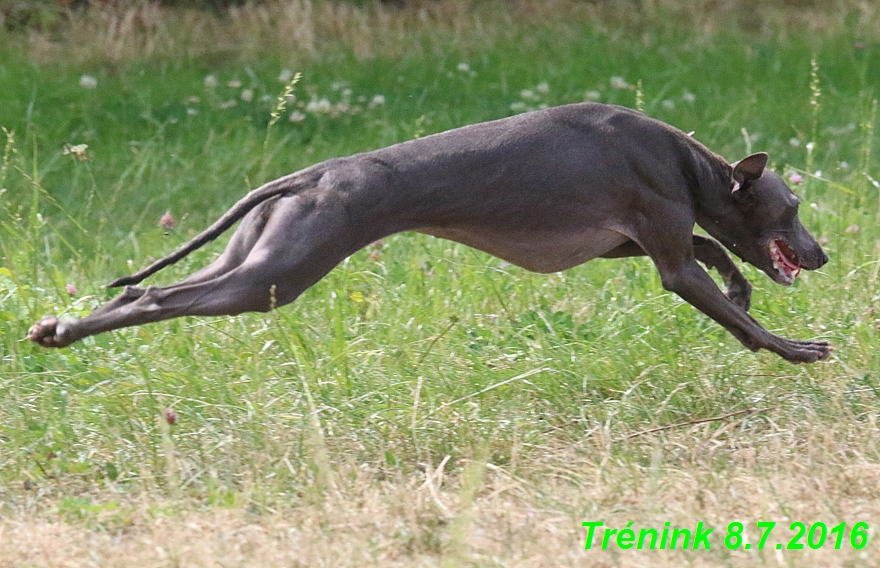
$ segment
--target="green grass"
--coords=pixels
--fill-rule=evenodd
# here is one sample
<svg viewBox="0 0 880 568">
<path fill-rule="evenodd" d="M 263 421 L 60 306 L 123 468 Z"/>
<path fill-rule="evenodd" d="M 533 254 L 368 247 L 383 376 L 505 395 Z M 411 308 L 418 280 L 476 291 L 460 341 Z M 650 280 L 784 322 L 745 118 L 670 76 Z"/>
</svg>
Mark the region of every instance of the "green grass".
<svg viewBox="0 0 880 568">
<path fill-rule="evenodd" d="M 9 131 L 0 188 L 0 516 L 37 509 L 38 515 L 105 528 L 123 524 L 143 495 L 164 495 L 170 511 L 243 506 L 256 513 L 308 506 L 333 483 L 349 483 L 361 465 L 375 472 L 374 482 L 418 480 L 448 455 L 454 472 L 475 456 L 536 485 L 565 465 L 544 457 L 563 447 L 582 455 L 605 455 L 625 475 L 617 484 L 639 486 L 656 467 L 673 472 L 698 462 L 709 479 L 736 468 L 739 445 L 755 444 L 760 461 L 777 464 L 781 454 L 766 453 L 778 428 L 793 435 L 793 461 L 814 451 L 801 443 L 824 430 L 844 452 L 877 464 L 876 427 L 880 381 L 880 219 L 875 99 L 880 91 L 880 45 L 840 30 L 824 35 L 719 33 L 698 35 L 673 25 L 618 29 L 583 21 L 511 23 L 512 29 L 474 46 L 438 41 L 400 57 L 359 57 L 341 45 L 307 57 L 268 52 L 252 60 L 206 55 L 142 60 L 38 63 L 22 54 L 20 37 L 0 44 L 1 125 Z M 826 238 L 830 264 L 788 288 L 777 287 L 753 268 L 742 268 L 755 286 L 752 314 L 770 329 L 790 338 L 825 337 L 836 346 L 830 362 L 794 367 L 769 352 L 751 353 L 707 317 L 663 290 L 655 269 L 645 258 L 595 262 L 555 275 L 534 275 L 468 248 L 422 235 L 402 234 L 354 255 L 292 304 L 268 315 L 177 320 L 93 337 L 62 351 L 41 350 L 22 339 L 33 320 L 50 313 L 86 314 L 108 298 L 103 284 L 170 251 L 211 222 L 243 193 L 265 181 L 328 158 L 363 151 L 465 124 L 511 115 L 513 108 L 583 101 L 587 91 L 597 91 L 600 101 L 635 106 L 636 90 L 612 88 L 611 77 L 642 85 L 646 113 L 683 129 L 732 161 L 751 151 L 767 151 L 777 172 L 804 172 L 802 220 L 816 236 Z M 725 447 L 697 456 L 687 434 L 676 446 L 661 434 L 620 441 L 632 433 L 746 409 L 770 409 L 736 418 Z M 303 72 L 296 101 L 326 97 L 335 105 L 350 88 L 351 108 L 335 117 L 310 113 L 298 124 L 283 118 L 268 132 L 269 115 L 284 84 L 278 78 L 283 68 Z M 213 243 L 150 280 L 171 283 L 216 257 L 223 245 Z M 168 437 L 158 417 L 170 406 L 179 416 Z M 86 161 L 62 153 L 64 145 L 88 144 Z M 178 220 L 168 235 L 157 223 L 167 210 Z M 811 58 L 817 62 L 820 95 L 811 92 Z M 554 502 L 579 521 L 590 510 Z M 434 554 L 440 545 L 418 540 L 413 550 Z M 628 491 L 609 481 L 608 502 Z M 97 78 L 97 89 L 80 87 L 81 74 Z M 700 432 L 708 437 L 729 423 L 723 420 Z M 367 108 L 374 95 L 384 95 L 385 104 Z M 242 101 L 242 89 L 253 89 L 252 101 Z"/>
</svg>

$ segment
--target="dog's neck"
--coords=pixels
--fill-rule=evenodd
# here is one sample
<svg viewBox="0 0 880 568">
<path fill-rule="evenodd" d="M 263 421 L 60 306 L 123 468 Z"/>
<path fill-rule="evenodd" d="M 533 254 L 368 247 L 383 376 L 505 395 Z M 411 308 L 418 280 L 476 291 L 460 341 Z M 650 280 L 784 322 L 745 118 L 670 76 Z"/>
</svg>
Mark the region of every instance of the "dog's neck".
<svg viewBox="0 0 880 568">
<path fill-rule="evenodd" d="M 732 166 L 722 157 L 692 138 L 688 137 L 685 148 L 688 158 L 686 162 L 689 171 L 686 172 L 693 201 L 696 223 L 711 235 L 717 238 L 715 226 L 711 219 L 723 217 L 730 209 L 733 199 L 731 193 Z"/>
</svg>

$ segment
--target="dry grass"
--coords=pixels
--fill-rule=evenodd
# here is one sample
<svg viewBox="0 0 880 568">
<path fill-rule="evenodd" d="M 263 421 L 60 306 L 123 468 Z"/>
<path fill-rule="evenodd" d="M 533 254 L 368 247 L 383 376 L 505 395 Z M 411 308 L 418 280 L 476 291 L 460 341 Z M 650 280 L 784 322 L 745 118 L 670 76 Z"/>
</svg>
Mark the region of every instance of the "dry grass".
<svg viewBox="0 0 880 568">
<path fill-rule="evenodd" d="M 514 35 L 530 24 L 555 25 L 587 21 L 626 33 L 686 22 L 696 36 L 708 37 L 721 31 L 764 32 L 783 35 L 847 31 L 856 37 L 873 38 L 880 36 L 880 6 L 868 0 L 835 0 L 833 9 L 823 2 L 756 2 L 752 0 L 644 0 L 636 10 L 630 1 L 582 2 L 571 0 L 515 0 L 502 4 L 459 1 L 427 2 L 402 8 L 379 4 L 361 7 L 345 2 L 314 2 L 310 0 L 285 0 L 233 8 L 220 15 L 191 10 L 168 9 L 149 2 L 111 3 L 85 11 L 70 12 L 62 30 L 52 33 L 32 31 L 25 40 L 32 58 L 39 62 L 66 61 L 79 63 L 118 62 L 137 58 L 198 57 L 215 54 L 249 61 L 268 51 L 288 53 L 291 59 L 309 57 L 328 47 L 342 47 L 361 59 L 379 55 L 391 57 L 440 53 L 452 42 L 465 49 L 477 49 L 505 34 Z"/>
<path fill-rule="evenodd" d="M 430 4 L 420 9 L 402 11 L 380 5 L 364 8 L 341 2 L 313 2 L 309 0 L 292 0 L 231 9 L 221 16 L 193 10 L 171 10 L 147 3 L 126 7 L 112 6 L 70 14 L 69 22 L 60 34 L 30 33 L 27 40 L 34 60 L 45 62 L 56 60 L 63 51 L 65 59 L 79 62 L 110 61 L 117 62 L 135 58 L 196 57 L 214 54 L 226 54 L 242 60 L 251 60 L 265 51 L 289 53 L 292 58 L 310 57 L 325 48 L 343 46 L 359 57 L 369 57 L 379 53 L 391 56 L 399 56 L 438 41 L 446 42 L 450 32 L 458 43 L 471 44 L 492 40 L 490 36 L 509 28 L 505 26 L 483 27 L 480 15 L 457 3 Z M 413 40 L 421 34 L 420 42 Z"/>
<path fill-rule="evenodd" d="M 410 475 L 350 464 L 338 466 L 334 486 L 323 494 L 308 493 L 270 511 L 243 500 L 229 509 L 206 508 L 154 495 L 129 498 L 117 493 L 118 508 L 100 508 L 75 518 L 59 504 L 59 497 L 34 497 L 0 521 L 0 566 L 183 566 L 512 566 L 535 567 L 570 566 L 879 566 L 875 528 L 880 521 L 880 504 L 875 497 L 880 481 L 880 466 L 874 458 L 880 438 L 876 428 L 858 423 L 822 425 L 812 421 L 796 431 L 777 427 L 772 415 L 761 420 L 697 425 L 662 437 L 644 436 L 637 442 L 610 441 L 608 433 L 600 431 L 576 443 L 530 449 L 528 461 L 503 467 L 470 468 L 463 464 L 425 467 L 425 472 Z M 585 550 L 583 521 L 598 521 L 619 529 L 634 520 L 636 527 L 693 526 L 700 521 L 715 527 L 711 551 Z M 868 546 L 859 552 L 847 545 L 836 551 L 830 543 L 817 550 L 776 550 L 774 544 L 790 539 L 789 522 L 866 523 L 872 526 Z M 722 544 L 728 522 L 739 521 L 749 526 L 768 519 L 779 522 L 765 551 L 728 551 Z M 471 509 L 461 506 L 480 485 Z M 631 452 L 645 452 L 644 463 L 632 460 Z M 110 496 L 105 490 L 94 503 L 107 503 Z M 477 483 L 461 470 L 483 476 Z M 759 535 L 754 529 L 747 539 L 756 544 Z"/>
</svg>

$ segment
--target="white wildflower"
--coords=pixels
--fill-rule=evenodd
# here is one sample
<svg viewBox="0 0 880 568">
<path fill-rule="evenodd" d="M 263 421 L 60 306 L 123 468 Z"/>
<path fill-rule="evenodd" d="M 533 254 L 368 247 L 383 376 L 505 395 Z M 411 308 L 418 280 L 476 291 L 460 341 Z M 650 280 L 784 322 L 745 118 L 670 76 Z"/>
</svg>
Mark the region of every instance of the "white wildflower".
<svg viewBox="0 0 880 568">
<path fill-rule="evenodd" d="M 218 86 L 218 80 L 216 76 L 212 74 L 208 74 L 204 79 L 204 83 L 205 87 L 212 88 Z"/>
<path fill-rule="evenodd" d="M 682 96 L 682 99 L 686 102 L 690 104 L 692 104 L 695 102 L 696 98 L 695 94 L 692 93 L 688 91 L 685 91 Z"/>
<path fill-rule="evenodd" d="M 65 144 L 63 148 L 63 155 L 70 155 L 82 161 L 89 159 L 87 154 L 88 144 L 83 144 L 75 145 Z"/>
<path fill-rule="evenodd" d="M 382 95 L 374 95 L 369 104 L 369 108 L 374 108 L 385 104 L 387 99 Z"/>
<path fill-rule="evenodd" d="M 187 115 L 191 116 L 195 116 L 198 115 L 198 110 L 190 107 L 186 109 Z"/>
<path fill-rule="evenodd" d="M 588 90 L 585 94 L 585 101 L 599 101 L 601 97 L 601 93 L 596 90 Z"/>
<path fill-rule="evenodd" d="M 290 81 L 293 76 L 293 72 L 289 69 L 285 68 L 280 71 L 278 78 L 278 81 L 282 83 L 286 83 Z"/>
<path fill-rule="evenodd" d="M 320 99 L 314 99 L 307 104 L 305 108 L 306 112 L 316 114 L 329 113 L 333 109 L 332 105 L 327 98 L 322 98 Z"/>
<path fill-rule="evenodd" d="M 252 89 L 244 89 L 241 93 L 240 97 L 242 101 L 247 102 L 251 102 L 253 99 L 254 93 Z"/>
<path fill-rule="evenodd" d="M 535 89 L 538 93 L 545 94 L 549 93 L 550 88 L 548 83 L 546 82 L 542 82 L 537 85 Z"/>
<path fill-rule="evenodd" d="M 675 105 L 674 101 L 668 99 L 661 101 L 661 107 L 666 110 L 670 111 L 675 109 Z"/>
<path fill-rule="evenodd" d="M 289 118 L 290 122 L 295 123 L 300 123 L 306 119 L 306 115 L 299 111 L 293 111 Z"/>
<path fill-rule="evenodd" d="M 79 80 L 79 86 L 86 89 L 94 89 L 98 86 L 97 80 L 95 77 L 88 75 L 82 75 Z"/>
<path fill-rule="evenodd" d="M 318 102 L 318 112 L 328 113 L 332 111 L 333 107 L 329 100 L 325 98 L 321 98 Z"/>
<path fill-rule="evenodd" d="M 612 76 L 609 81 L 610 87 L 617 89 L 629 89 L 634 88 L 630 84 L 626 82 L 624 78 L 619 76 Z"/>
<path fill-rule="evenodd" d="M 525 89 L 520 92 L 520 98 L 524 100 L 534 100 L 538 98 L 535 94 L 533 90 L 529 89 Z"/>
<path fill-rule="evenodd" d="M 227 82 L 227 86 L 230 88 L 236 89 L 241 87 L 243 83 L 239 80 L 229 80 L 231 81 Z"/>
<path fill-rule="evenodd" d="M 794 147 L 798 147 L 802 144 L 800 139 L 796 137 L 789 138 L 789 142 L 790 146 Z"/>
<path fill-rule="evenodd" d="M 199 104 L 201 101 L 200 97 L 196 96 L 192 96 L 187 99 L 189 103 L 194 104 Z"/>
<path fill-rule="evenodd" d="M 471 69 L 468 63 L 462 62 L 457 65 L 457 70 L 464 73 L 468 73 L 472 70 Z"/>
<path fill-rule="evenodd" d="M 526 111 L 528 107 L 525 102 L 521 101 L 517 101 L 510 104 L 510 110 L 517 113 Z"/>
</svg>

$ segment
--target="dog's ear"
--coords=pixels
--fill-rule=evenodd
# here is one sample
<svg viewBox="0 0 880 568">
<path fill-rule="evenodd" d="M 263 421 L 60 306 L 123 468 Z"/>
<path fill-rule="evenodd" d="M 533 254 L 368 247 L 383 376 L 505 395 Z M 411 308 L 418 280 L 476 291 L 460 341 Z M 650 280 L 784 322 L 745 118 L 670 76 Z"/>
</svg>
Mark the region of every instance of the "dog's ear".
<svg viewBox="0 0 880 568">
<path fill-rule="evenodd" d="M 760 152 L 749 156 L 733 164 L 733 168 L 731 176 L 731 190 L 733 197 L 739 200 L 746 197 L 745 192 L 755 181 L 761 177 L 763 173 L 769 158 L 768 153 Z"/>
</svg>

